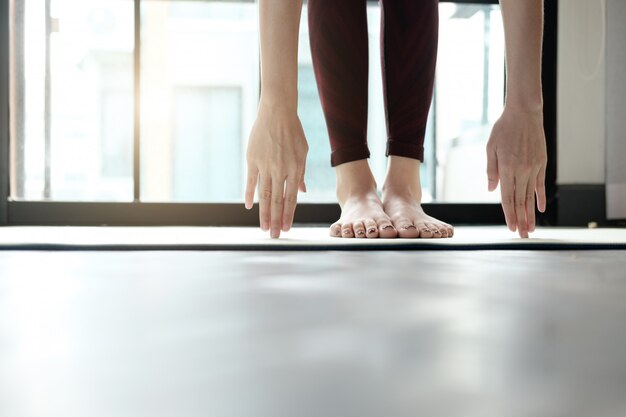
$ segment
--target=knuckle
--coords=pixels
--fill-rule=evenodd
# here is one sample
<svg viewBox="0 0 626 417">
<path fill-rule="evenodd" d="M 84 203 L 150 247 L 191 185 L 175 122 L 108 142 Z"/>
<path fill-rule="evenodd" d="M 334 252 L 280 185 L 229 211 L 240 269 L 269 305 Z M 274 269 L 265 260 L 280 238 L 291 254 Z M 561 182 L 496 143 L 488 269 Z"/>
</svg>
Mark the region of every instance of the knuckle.
<svg viewBox="0 0 626 417">
<path fill-rule="evenodd" d="M 281 196 L 277 194 L 272 196 L 271 201 L 273 205 L 278 205 L 282 204 L 283 200 L 282 196 Z"/>
<path fill-rule="evenodd" d="M 294 205 L 297 203 L 297 197 L 294 195 L 288 195 L 285 199 L 285 201 L 287 204 Z"/>
<path fill-rule="evenodd" d="M 268 189 L 262 189 L 259 195 L 260 200 L 268 201 L 271 199 L 272 195 L 271 191 Z"/>
</svg>

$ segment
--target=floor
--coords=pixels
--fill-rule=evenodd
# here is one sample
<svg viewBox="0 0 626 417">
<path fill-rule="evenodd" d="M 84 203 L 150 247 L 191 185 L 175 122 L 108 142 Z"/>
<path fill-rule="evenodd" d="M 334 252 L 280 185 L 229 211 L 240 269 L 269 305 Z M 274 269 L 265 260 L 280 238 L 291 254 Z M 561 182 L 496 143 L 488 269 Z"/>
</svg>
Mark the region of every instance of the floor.
<svg viewBox="0 0 626 417">
<path fill-rule="evenodd" d="M 626 406 L 626 252 L 606 250 L 350 251 L 12 251 L 0 251 L 0 416 L 93 416 L 220 416 L 228 417 L 337 416 L 507 416 L 624 417 Z"/>
</svg>

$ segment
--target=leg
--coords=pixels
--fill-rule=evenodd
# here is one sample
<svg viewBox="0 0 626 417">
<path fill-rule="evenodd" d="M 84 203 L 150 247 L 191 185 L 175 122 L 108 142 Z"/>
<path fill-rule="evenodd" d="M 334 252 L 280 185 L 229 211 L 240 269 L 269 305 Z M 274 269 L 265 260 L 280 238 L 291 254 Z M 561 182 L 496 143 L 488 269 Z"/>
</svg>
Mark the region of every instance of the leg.
<svg viewBox="0 0 626 417">
<path fill-rule="evenodd" d="M 389 216 L 401 237 L 443 237 L 452 236 L 453 227 L 425 214 L 421 207 L 421 187 L 419 175 L 419 168 L 424 156 L 423 144 L 428 114 L 432 98 L 438 45 L 438 0 L 381 0 L 381 58 L 387 127 L 388 136 L 386 154 L 389 158 L 388 170 L 383 189 L 383 202 L 385 211 Z"/>
<path fill-rule="evenodd" d="M 438 0 L 381 0 L 381 59 L 388 135 L 386 155 L 397 155 L 417 159 L 423 162 L 423 142 L 433 91 L 438 41 Z"/>
<path fill-rule="evenodd" d="M 331 150 L 331 166 L 336 168 L 337 180 L 337 197 L 342 211 L 341 218 L 329 228 L 332 237 L 395 237 L 396 233 L 377 193 L 377 186 L 366 159 L 370 156 L 367 144 L 368 57 L 368 40 L 366 6 L 366 0 L 308 0 L 308 10 L 310 41 L 314 70 L 330 138 Z"/>
<path fill-rule="evenodd" d="M 365 0 L 309 0 L 308 5 L 308 17 L 312 58 L 316 80 L 330 138 L 331 152 L 331 166 L 336 166 L 343 163 L 370 157 L 367 142 L 368 58 L 368 38 Z"/>
</svg>

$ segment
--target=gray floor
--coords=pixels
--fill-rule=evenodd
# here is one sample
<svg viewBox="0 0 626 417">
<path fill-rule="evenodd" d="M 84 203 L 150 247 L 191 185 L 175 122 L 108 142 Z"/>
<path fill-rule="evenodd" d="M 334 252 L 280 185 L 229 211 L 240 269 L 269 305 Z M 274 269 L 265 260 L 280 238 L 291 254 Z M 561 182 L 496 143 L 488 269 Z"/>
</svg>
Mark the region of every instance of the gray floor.
<svg viewBox="0 0 626 417">
<path fill-rule="evenodd" d="M 614 417 L 626 415 L 626 251 L 497 251 L 237 252 L 0 252 L 0 416 L 92 416 L 216 416 L 221 417 L 350 416 L 521 416 Z"/>
</svg>

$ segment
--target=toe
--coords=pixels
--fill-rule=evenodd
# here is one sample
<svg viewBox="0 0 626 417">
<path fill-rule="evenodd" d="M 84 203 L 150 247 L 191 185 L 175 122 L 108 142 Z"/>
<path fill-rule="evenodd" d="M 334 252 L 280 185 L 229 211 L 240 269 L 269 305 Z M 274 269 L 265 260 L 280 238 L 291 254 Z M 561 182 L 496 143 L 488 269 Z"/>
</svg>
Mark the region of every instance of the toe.
<svg viewBox="0 0 626 417">
<path fill-rule="evenodd" d="M 385 218 L 381 218 L 377 220 L 379 235 L 382 238 L 397 238 L 397 231 L 390 220 Z"/>
<path fill-rule="evenodd" d="M 365 238 L 366 236 L 366 231 L 363 222 L 357 222 L 353 223 L 353 230 L 356 238 Z"/>
<path fill-rule="evenodd" d="M 402 238 L 414 238 L 419 236 L 419 232 L 417 228 L 411 220 L 405 218 L 401 218 L 394 222 L 394 225 L 398 232 L 398 236 Z"/>
<path fill-rule="evenodd" d="M 351 223 L 346 223 L 342 225 L 341 235 L 345 238 L 350 238 L 354 237 L 354 235 Z"/>
<path fill-rule="evenodd" d="M 418 222 L 416 225 L 420 235 L 419 237 L 422 238 L 431 238 L 433 237 L 433 233 L 432 231 L 425 222 Z"/>
<path fill-rule="evenodd" d="M 330 236 L 335 237 L 341 237 L 341 225 L 340 223 L 336 223 L 330 226 Z"/>
<path fill-rule="evenodd" d="M 415 238 L 419 237 L 419 231 L 415 225 L 412 224 L 404 226 L 398 230 L 398 233 L 399 237 L 404 238 Z"/>
<path fill-rule="evenodd" d="M 454 233 L 453 226 L 447 223 L 443 222 L 439 222 L 438 225 L 439 229 L 443 232 L 444 237 L 452 237 Z"/>
<path fill-rule="evenodd" d="M 441 238 L 442 236 L 442 234 L 437 225 L 433 223 L 426 223 L 428 227 L 432 232 L 432 237 L 435 238 Z"/>
<path fill-rule="evenodd" d="M 366 236 L 369 238 L 376 238 L 379 236 L 377 224 L 375 220 L 371 218 L 365 220 L 364 225 L 366 229 Z"/>
</svg>

